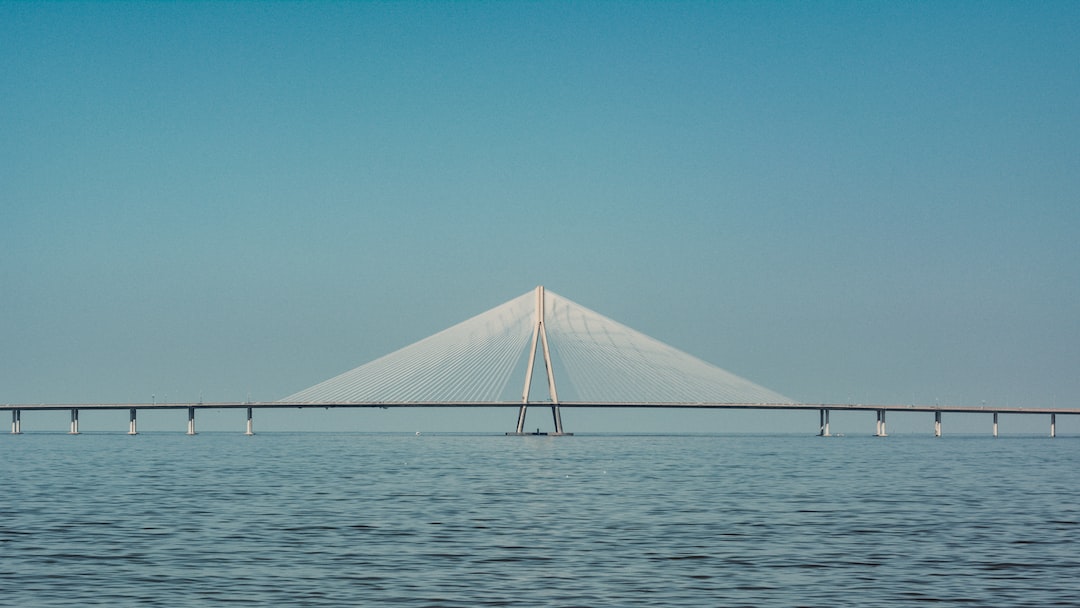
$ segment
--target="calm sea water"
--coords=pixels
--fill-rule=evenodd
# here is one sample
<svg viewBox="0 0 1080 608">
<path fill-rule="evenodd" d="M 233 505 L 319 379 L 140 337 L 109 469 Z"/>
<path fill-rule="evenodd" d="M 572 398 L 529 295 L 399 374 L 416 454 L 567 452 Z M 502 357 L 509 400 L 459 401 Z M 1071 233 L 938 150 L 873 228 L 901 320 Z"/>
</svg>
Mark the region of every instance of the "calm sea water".
<svg viewBox="0 0 1080 608">
<path fill-rule="evenodd" d="M 488 435 L 234 434 L 147 433 L 135 437 L 113 434 L 0 436 L 0 604 L 14 606 L 202 606 L 214 604 L 300 606 L 396 605 L 407 606 L 896 606 L 936 601 L 947 605 L 1080 606 L 1080 439 L 1064 437 L 962 437 L 644 436 L 508 437 Z"/>
</svg>

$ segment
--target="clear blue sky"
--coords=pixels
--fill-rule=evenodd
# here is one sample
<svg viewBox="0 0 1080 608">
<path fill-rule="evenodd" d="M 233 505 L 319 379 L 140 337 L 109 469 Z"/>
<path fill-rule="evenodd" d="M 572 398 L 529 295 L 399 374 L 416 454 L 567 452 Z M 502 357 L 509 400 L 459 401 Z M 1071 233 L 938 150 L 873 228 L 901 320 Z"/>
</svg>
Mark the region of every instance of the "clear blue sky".
<svg viewBox="0 0 1080 608">
<path fill-rule="evenodd" d="M 796 400 L 1078 406 L 1080 397 L 1080 3 L 1010 3 L 51 3 L 1 2 L 0 27 L 0 402 L 109 402 L 277 399 L 482 312 L 539 285 Z M 270 428 L 506 430 L 516 414 L 409 411 L 265 414 Z M 569 430 L 764 430 L 804 426 L 752 413 L 635 413 L 563 413 Z M 848 430 L 870 432 L 872 421 L 859 419 Z"/>
</svg>

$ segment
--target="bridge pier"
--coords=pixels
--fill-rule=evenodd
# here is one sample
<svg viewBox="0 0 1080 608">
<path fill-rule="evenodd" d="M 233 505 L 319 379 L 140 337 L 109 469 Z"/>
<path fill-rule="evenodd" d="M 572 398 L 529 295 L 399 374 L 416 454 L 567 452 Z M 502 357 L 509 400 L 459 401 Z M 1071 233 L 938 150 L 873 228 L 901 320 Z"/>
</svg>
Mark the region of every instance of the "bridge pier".
<svg viewBox="0 0 1080 608">
<path fill-rule="evenodd" d="M 129 408 L 129 428 L 128 435 L 137 435 L 137 417 L 135 408 Z"/>
<path fill-rule="evenodd" d="M 1050 437 L 1052 438 L 1056 437 L 1056 414 L 1051 414 L 1050 423 Z"/>
<path fill-rule="evenodd" d="M 12 411 L 12 434 L 21 434 L 21 410 L 16 409 Z"/>
<path fill-rule="evenodd" d="M 826 437 L 830 437 L 831 435 L 829 427 L 829 422 L 830 410 L 824 408 L 819 410 L 819 419 L 820 421 L 819 436 Z"/>
<path fill-rule="evenodd" d="M 940 438 L 942 433 L 941 412 L 935 412 L 934 437 Z"/>
<path fill-rule="evenodd" d="M 877 419 L 875 437 L 887 437 L 886 424 L 886 420 L 885 418 L 886 410 L 878 409 L 880 410 L 876 410 L 877 415 Z"/>
<path fill-rule="evenodd" d="M 195 435 L 195 407 L 188 407 L 187 410 L 188 410 L 187 435 Z"/>
<path fill-rule="evenodd" d="M 998 435 L 998 413 L 994 411 L 993 416 L 993 425 L 992 436 L 996 438 Z"/>
<path fill-rule="evenodd" d="M 519 412 L 517 422 L 515 427 L 517 431 L 513 434 L 519 435 L 524 434 L 524 424 L 526 416 L 527 405 L 523 405 L 519 408 Z"/>
<path fill-rule="evenodd" d="M 247 409 L 246 430 L 245 435 L 249 436 L 253 435 L 253 408 L 249 406 Z"/>
<path fill-rule="evenodd" d="M 554 421 L 555 433 L 557 435 L 564 435 L 563 427 L 561 419 L 561 414 L 559 406 L 556 405 L 552 407 L 553 423 Z"/>
<path fill-rule="evenodd" d="M 526 432 L 524 429 L 527 407 L 526 405 L 520 406 L 515 432 L 506 432 L 507 436 L 541 435 L 556 436 L 571 436 L 574 434 L 565 432 L 561 418 L 561 408 L 557 405 L 552 405 L 552 413 L 554 425 L 554 431 L 550 433 L 540 433 L 538 429 L 535 433 Z"/>
<path fill-rule="evenodd" d="M 69 434 L 75 435 L 79 434 L 79 416 L 78 409 L 73 408 L 71 411 L 71 416 L 70 429 Z"/>
</svg>

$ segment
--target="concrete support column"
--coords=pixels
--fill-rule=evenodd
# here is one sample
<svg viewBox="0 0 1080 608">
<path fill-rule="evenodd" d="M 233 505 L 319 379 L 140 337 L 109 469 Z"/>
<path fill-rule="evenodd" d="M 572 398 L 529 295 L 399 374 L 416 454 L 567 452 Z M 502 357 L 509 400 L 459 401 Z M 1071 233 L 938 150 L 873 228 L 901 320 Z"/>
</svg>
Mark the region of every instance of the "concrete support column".
<svg viewBox="0 0 1080 608">
<path fill-rule="evenodd" d="M 822 408 L 819 412 L 819 419 L 820 425 L 819 432 L 819 436 L 826 437 L 831 436 L 829 425 L 830 410 Z"/>
<path fill-rule="evenodd" d="M 195 435 L 195 407 L 188 407 L 188 416 L 187 435 Z"/>
<path fill-rule="evenodd" d="M 998 413 L 994 411 L 993 416 L 993 437 L 998 437 Z"/>
<path fill-rule="evenodd" d="M 135 408 L 129 408 L 129 428 L 128 435 L 137 435 L 137 424 L 136 419 L 137 417 Z"/>
<path fill-rule="evenodd" d="M 70 429 L 69 434 L 79 434 L 79 416 L 78 409 L 73 408 L 71 411 L 71 418 Z"/>
<path fill-rule="evenodd" d="M 1056 414 L 1051 414 L 1050 431 L 1050 438 L 1056 437 Z"/>
<path fill-rule="evenodd" d="M 246 430 L 245 435 L 249 436 L 254 434 L 253 431 L 253 408 L 248 406 L 247 411 Z"/>
<path fill-rule="evenodd" d="M 877 430 L 875 436 L 882 437 L 887 437 L 886 422 L 886 417 L 885 419 L 886 410 L 877 410 Z"/>
<path fill-rule="evenodd" d="M 939 411 L 935 413 L 934 437 L 941 437 L 942 426 L 941 423 L 941 412 Z"/>
<path fill-rule="evenodd" d="M 21 434 L 21 410 L 16 409 L 12 411 L 12 434 Z"/>
<path fill-rule="evenodd" d="M 516 434 L 520 435 L 524 433 L 524 423 L 526 418 L 526 414 L 527 406 L 523 404 L 519 409 L 519 413 L 516 425 Z M 535 350 L 535 344 L 534 347 Z"/>
<path fill-rule="evenodd" d="M 552 407 L 553 420 L 555 428 L 555 435 L 563 435 L 564 433 L 563 427 L 561 419 L 560 407 L 556 405 Z"/>
</svg>

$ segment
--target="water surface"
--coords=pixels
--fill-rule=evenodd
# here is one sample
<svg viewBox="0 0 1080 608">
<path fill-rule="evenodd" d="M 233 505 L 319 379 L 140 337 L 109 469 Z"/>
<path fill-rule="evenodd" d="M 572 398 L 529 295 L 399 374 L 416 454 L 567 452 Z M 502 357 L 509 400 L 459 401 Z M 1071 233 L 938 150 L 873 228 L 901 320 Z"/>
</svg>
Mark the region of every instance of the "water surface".
<svg viewBox="0 0 1080 608">
<path fill-rule="evenodd" d="M 492 435 L 415 435 L 266 433 L 249 438 L 235 433 L 82 434 L 0 435 L 0 604 L 16 606 L 203 606 L 208 604 L 333 606 L 371 604 L 414 606 L 690 606 L 721 605 L 892 606 L 935 601 L 946 605 L 1077 606 L 1080 589 L 1080 440 L 1061 437 L 959 437 L 649 436 L 508 437 Z"/>
</svg>

